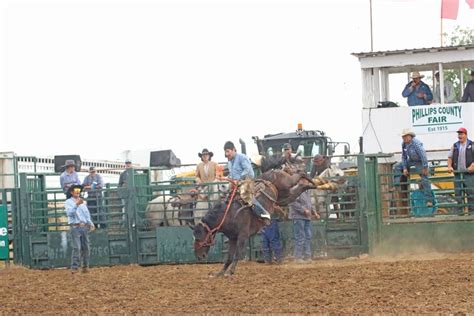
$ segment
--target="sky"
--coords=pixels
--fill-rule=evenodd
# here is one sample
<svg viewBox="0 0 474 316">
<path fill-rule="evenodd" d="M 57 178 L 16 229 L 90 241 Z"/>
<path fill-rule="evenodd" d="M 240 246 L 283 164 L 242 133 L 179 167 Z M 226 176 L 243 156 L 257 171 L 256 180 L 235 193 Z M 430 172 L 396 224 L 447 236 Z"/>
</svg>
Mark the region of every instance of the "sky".
<svg viewBox="0 0 474 316">
<path fill-rule="evenodd" d="M 206 147 L 215 153 L 215 160 L 224 161 L 223 145 L 228 139 L 237 144 L 240 137 L 246 141 L 249 154 L 256 151 L 251 136 L 294 131 L 300 121 L 305 129 L 323 130 L 335 141 L 349 141 L 354 152 L 361 132 L 361 78 L 358 60 L 350 53 L 370 50 L 369 0 L 283 1 L 179 1 L 3 1 L 0 6 L 0 152 L 13 151 L 20 155 L 50 156 L 66 154 L 80 154 L 83 159 L 123 159 L 123 151 L 171 149 L 185 163 L 198 162 L 197 153 Z M 373 34 L 374 50 L 388 50 L 440 46 L 440 0 L 373 0 Z M 474 10 L 469 10 L 464 0 L 460 0 L 458 20 L 443 20 L 443 30 L 449 33 L 457 26 L 474 28 Z"/>
</svg>

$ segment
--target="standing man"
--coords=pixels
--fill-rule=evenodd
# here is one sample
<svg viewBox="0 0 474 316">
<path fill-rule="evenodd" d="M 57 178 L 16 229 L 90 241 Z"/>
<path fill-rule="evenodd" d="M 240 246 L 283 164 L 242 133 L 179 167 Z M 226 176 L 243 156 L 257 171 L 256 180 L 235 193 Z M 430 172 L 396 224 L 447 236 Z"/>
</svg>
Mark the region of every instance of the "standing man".
<svg viewBox="0 0 474 316">
<path fill-rule="evenodd" d="M 402 93 L 402 96 L 407 98 L 407 102 L 409 106 L 424 105 L 428 105 L 432 103 L 433 97 L 431 90 L 428 85 L 421 80 L 424 76 L 419 74 L 421 73 L 417 72 L 413 72 L 411 77 L 412 79 L 405 87 Z"/>
<path fill-rule="evenodd" d="M 284 162 L 282 168 L 285 171 L 290 174 L 294 174 L 300 172 L 305 172 L 305 163 L 302 158 L 298 155 L 293 155 L 292 152 L 292 147 L 290 143 L 285 143 L 283 146 L 283 154 Z"/>
<path fill-rule="evenodd" d="M 277 215 L 273 214 L 270 224 L 263 227 L 261 231 L 262 245 L 262 251 L 265 264 L 272 264 L 274 257 L 277 263 L 283 262 L 282 252 L 282 248 L 280 239 L 280 235 Z"/>
<path fill-rule="evenodd" d="M 289 204 L 289 219 L 293 220 L 294 250 L 294 258 L 296 263 L 301 263 L 310 262 L 312 258 L 311 242 L 312 237 L 311 214 L 313 212 L 309 190 L 303 192 L 295 201 Z"/>
<path fill-rule="evenodd" d="M 229 178 L 235 180 L 254 179 L 254 172 L 252 168 L 251 163 L 248 157 L 243 154 L 237 153 L 236 149 L 234 145 L 231 141 L 227 141 L 224 146 L 225 156 L 228 160 L 228 164 Z M 255 214 L 262 219 L 270 221 L 270 215 L 268 211 L 254 198 L 250 201 L 249 201 Z"/>
<path fill-rule="evenodd" d="M 92 166 L 89 169 L 89 175 L 85 177 L 83 183 L 83 187 L 88 193 L 87 205 L 94 220 L 98 223 L 98 227 L 104 228 L 107 226 L 104 222 L 105 218 L 103 218 L 102 213 L 102 193 L 101 191 L 104 186 L 104 182 L 102 176 L 96 172 L 96 168 Z"/>
<path fill-rule="evenodd" d="M 465 87 L 461 101 L 462 102 L 474 102 L 474 70 L 471 70 L 471 80 L 467 82 L 467 83 Z"/>
<path fill-rule="evenodd" d="M 129 175 L 128 173 L 128 169 L 132 168 L 132 162 L 130 159 L 126 159 L 128 160 L 125 160 L 125 170 L 120 174 L 118 186 L 121 187 L 127 187 L 128 183 L 128 179 Z"/>
<path fill-rule="evenodd" d="M 474 150 L 472 141 L 467 138 L 467 131 L 464 127 L 457 130 L 458 137 L 458 141 L 452 146 L 448 156 L 448 172 L 457 171 L 454 175 L 455 180 L 454 182 L 456 201 L 457 199 L 459 205 L 464 203 L 464 193 L 467 197 L 469 213 L 474 213 Z"/>
<path fill-rule="evenodd" d="M 80 185 L 81 183 L 75 170 L 75 161 L 73 160 L 66 160 L 65 165 L 62 167 L 65 167 L 65 171 L 60 175 L 60 185 L 66 195 L 67 198 L 70 198 L 70 191 L 69 193 L 70 188 L 74 185 Z"/>
<path fill-rule="evenodd" d="M 433 197 L 433 193 L 431 189 L 431 184 L 428 178 L 429 174 L 428 162 L 425 150 L 424 151 L 423 144 L 417 139 L 415 139 L 416 134 L 409 129 L 404 129 L 401 136 L 403 140 L 402 145 L 402 162 L 394 165 L 394 169 L 393 171 L 395 175 L 394 180 L 394 185 L 400 185 L 402 175 L 408 179 L 411 167 L 412 169 L 421 176 L 421 184 L 427 207 L 432 207 L 434 202 Z"/>
<path fill-rule="evenodd" d="M 82 198 L 80 197 L 81 189 L 81 185 L 75 185 L 70 188 L 71 197 L 66 200 L 65 205 L 65 209 L 68 219 L 68 223 L 70 226 L 72 245 L 72 257 L 71 270 L 73 274 L 76 273 L 81 265 L 81 257 L 82 259 L 82 272 L 84 273 L 88 272 L 90 255 L 89 232 L 95 230 L 95 226 L 91 220 L 90 214 L 88 209 Z"/>
<path fill-rule="evenodd" d="M 313 164 L 311 169 L 310 176 L 312 178 L 316 178 L 314 177 L 318 176 L 328 168 L 330 167 L 330 162 L 328 157 L 325 157 L 319 154 L 316 154 L 313 159 Z"/>
<path fill-rule="evenodd" d="M 455 93 L 453 85 L 450 81 L 444 80 L 444 99 L 445 103 L 453 103 L 456 101 L 455 98 Z M 434 103 L 441 103 L 440 85 L 440 81 L 439 76 L 440 78 L 439 72 L 435 72 L 435 76 L 437 84 L 435 88 L 434 95 L 434 100 L 433 98 Z"/>
</svg>

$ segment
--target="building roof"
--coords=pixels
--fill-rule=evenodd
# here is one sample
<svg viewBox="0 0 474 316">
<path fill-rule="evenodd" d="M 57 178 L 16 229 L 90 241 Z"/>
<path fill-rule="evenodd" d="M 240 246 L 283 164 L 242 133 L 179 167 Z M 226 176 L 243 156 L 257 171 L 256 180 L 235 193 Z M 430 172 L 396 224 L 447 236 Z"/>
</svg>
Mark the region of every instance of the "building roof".
<svg viewBox="0 0 474 316">
<path fill-rule="evenodd" d="M 392 55 L 409 54 L 413 54 L 430 52 L 431 53 L 435 52 L 448 51 L 463 50 L 470 49 L 474 49 L 474 44 L 470 44 L 466 45 L 450 46 L 441 47 L 419 48 L 410 49 L 382 51 L 368 52 L 352 53 L 351 55 L 355 56 L 359 58 L 372 57 L 376 57 Z"/>
<path fill-rule="evenodd" d="M 352 55 L 358 58 L 361 65 L 361 69 L 382 68 L 386 68 L 389 73 L 415 71 L 424 71 L 437 69 L 439 63 L 443 64 L 445 69 L 458 69 L 461 67 L 470 68 L 474 67 L 474 43 L 467 45 L 451 46 L 398 50 L 369 52 L 353 53 Z"/>
</svg>

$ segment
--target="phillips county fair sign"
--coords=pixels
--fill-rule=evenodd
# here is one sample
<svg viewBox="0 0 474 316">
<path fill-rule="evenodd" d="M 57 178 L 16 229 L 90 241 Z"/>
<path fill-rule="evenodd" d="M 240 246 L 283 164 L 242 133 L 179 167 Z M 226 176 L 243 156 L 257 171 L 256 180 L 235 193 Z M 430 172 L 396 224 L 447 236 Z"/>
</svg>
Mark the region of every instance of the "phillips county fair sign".
<svg viewBox="0 0 474 316">
<path fill-rule="evenodd" d="M 423 134 L 455 131 L 463 125 L 462 106 L 458 105 L 447 105 L 436 104 L 436 105 L 410 107 L 411 121 L 413 131 L 418 134 Z"/>
</svg>

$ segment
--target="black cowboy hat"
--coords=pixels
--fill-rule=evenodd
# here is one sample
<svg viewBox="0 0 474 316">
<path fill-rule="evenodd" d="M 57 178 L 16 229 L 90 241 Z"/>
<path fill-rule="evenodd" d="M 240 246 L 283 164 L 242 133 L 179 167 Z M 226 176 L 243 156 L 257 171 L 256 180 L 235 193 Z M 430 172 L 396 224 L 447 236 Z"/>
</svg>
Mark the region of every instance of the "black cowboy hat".
<svg viewBox="0 0 474 316">
<path fill-rule="evenodd" d="M 81 192 L 83 191 L 83 187 L 84 186 L 80 185 L 75 184 L 75 185 L 70 186 L 67 191 L 66 194 L 66 198 L 69 199 L 72 195 L 72 191 L 73 193 L 74 189 L 78 188 L 82 191 Z"/>
<path fill-rule="evenodd" d="M 202 157 L 202 156 L 207 154 L 208 156 L 209 154 L 209 158 L 212 158 L 213 156 L 213 152 L 209 152 L 207 148 L 204 148 L 201 153 L 198 153 L 198 155 L 201 159 Z"/>
</svg>

